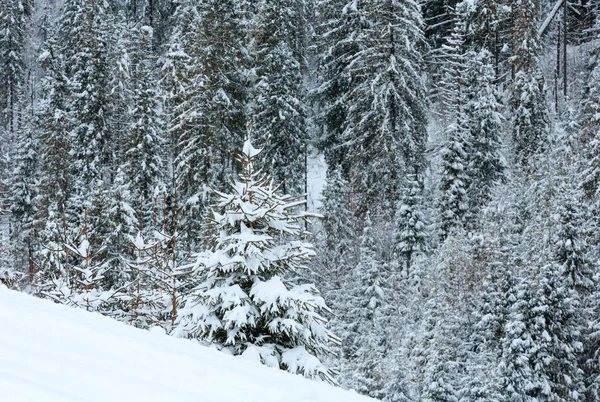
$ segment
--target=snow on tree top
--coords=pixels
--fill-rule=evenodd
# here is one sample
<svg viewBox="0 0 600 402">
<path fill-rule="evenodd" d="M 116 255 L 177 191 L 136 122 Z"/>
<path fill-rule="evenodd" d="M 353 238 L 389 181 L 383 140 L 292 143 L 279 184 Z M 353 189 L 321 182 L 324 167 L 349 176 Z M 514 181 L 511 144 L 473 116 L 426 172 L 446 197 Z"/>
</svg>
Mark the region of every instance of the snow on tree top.
<svg viewBox="0 0 600 402">
<path fill-rule="evenodd" d="M 247 137 L 244 143 L 243 148 L 243 154 L 250 158 L 254 158 L 262 152 L 262 149 L 257 149 L 252 146 L 251 142 L 249 137 Z"/>
</svg>

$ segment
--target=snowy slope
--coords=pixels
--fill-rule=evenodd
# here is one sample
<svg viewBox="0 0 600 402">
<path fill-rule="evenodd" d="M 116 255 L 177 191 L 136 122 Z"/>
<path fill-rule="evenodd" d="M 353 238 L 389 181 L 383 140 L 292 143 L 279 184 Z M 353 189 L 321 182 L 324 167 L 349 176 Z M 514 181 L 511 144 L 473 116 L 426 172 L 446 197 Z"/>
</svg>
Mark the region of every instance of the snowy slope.
<svg viewBox="0 0 600 402">
<path fill-rule="evenodd" d="M 83 401 L 114 402 L 124 401 L 133 402 L 187 402 L 247 402 L 366 402 L 371 400 L 356 394 L 227 355 L 199 345 L 192 341 L 172 338 L 157 331 L 142 331 L 96 314 L 59 305 L 24 294 L 11 291 L 0 285 L 0 401 L 20 402 L 29 401 L 60 402 Z"/>
</svg>

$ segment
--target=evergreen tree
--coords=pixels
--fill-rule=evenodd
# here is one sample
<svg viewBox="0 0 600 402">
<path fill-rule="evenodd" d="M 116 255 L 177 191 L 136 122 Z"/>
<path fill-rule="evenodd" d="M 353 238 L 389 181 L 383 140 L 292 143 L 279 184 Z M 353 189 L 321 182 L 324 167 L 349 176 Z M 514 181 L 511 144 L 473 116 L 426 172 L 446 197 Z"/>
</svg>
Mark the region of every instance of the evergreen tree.
<svg viewBox="0 0 600 402">
<path fill-rule="evenodd" d="M 536 269 L 535 278 L 528 277 L 527 273 L 522 273 L 510 299 L 511 303 L 502 341 L 502 356 L 500 360 L 500 377 L 509 397 L 517 401 L 550 400 L 565 401 L 582 400 L 583 394 L 582 373 L 578 366 L 577 356 L 581 351 L 580 333 L 575 320 L 578 303 L 571 290 L 565 284 L 561 277 L 563 269 L 558 263 L 550 262 Z"/>
<path fill-rule="evenodd" d="M 131 100 L 132 106 L 129 111 L 130 126 L 126 146 L 126 173 L 131 183 L 132 194 L 137 204 L 141 204 L 145 216 L 150 217 L 155 187 L 159 184 L 165 172 L 164 150 L 166 143 L 164 136 L 164 127 L 161 113 L 162 107 L 160 99 L 160 94 L 155 87 L 155 79 L 151 57 L 152 31 L 150 27 L 144 26 L 135 29 L 133 34 L 136 36 L 131 53 L 131 73 L 130 77 L 133 83 Z"/>
<path fill-rule="evenodd" d="M 441 222 L 440 226 L 442 239 L 445 239 L 454 228 L 464 227 L 468 222 L 468 206 L 469 202 L 468 197 L 468 190 L 470 183 L 468 159 L 468 153 L 471 147 L 468 136 L 463 127 L 455 125 L 451 125 L 449 129 L 448 137 L 441 151 L 442 163 L 441 186 L 440 188 L 442 192 L 440 203 Z"/>
<path fill-rule="evenodd" d="M 470 177 L 469 196 L 471 204 L 471 208 L 478 209 L 489 200 L 489 195 L 492 188 L 503 180 L 505 167 L 503 157 L 500 152 L 501 148 L 502 118 L 502 108 L 499 102 L 499 95 L 494 82 L 494 74 L 490 53 L 485 50 L 478 53 L 468 52 L 465 57 L 466 63 L 462 84 L 464 91 L 461 109 L 461 119 L 471 141 L 468 158 Z"/>
<path fill-rule="evenodd" d="M 464 343 L 463 339 L 468 327 L 464 319 L 468 316 L 462 310 L 465 304 L 464 296 L 458 275 L 462 267 L 453 265 L 453 258 L 448 255 L 443 257 L 448 261 L 439 261 L 430 271 L 427 279 L 428 293 L 425 303 L 422 321 L 422 332 L 414 353 L 418 368 L 420 401 L 442 401 L 451 402 L 458 401 L 460 397 L 461 384 L 460 380 L 464 377 Z M 449 247 L 452 243 L 448 240 L 443 248 L 451 254 L 456 251 L 453 247 Z"/>
<path fill-rule="evenodd" d="M 350 105 L 348 100 L 353 90 L 360 81 L 349 73 L 349 65 L 362 48 L 362 31 L 366 22 L 361 9 L 361 1 L 331 0 L 325 0 L 317 3 L 317 8 L 319 19 L 316 29 L 316 40 L 318 52 L 318 61 L 317 76 L 318 84 L 311 94 L 319 108 L 318 119 L 322 127 L 322 132 L 318 142 L 318 147 L 324 152 L 326 160 L 329 166 L 340 166 L 345 176 L 349 170 L 342 145 L 342 134 L 348 124 L 347 119 Z"/>
<path fill-rule="evenodd" d="M 334 382 L 331 372 L 318 360 L 328 350 L 327 342 L 336 339 L 324 326 L 326 322 L 321 313 L 328 310 L 313 284 L 295 284 L 291 276 L 297 273 L 315 254 L 311 245 L 302 240 L 302 220 L 310 215 L 297 210 L 306 202 L 281 193 L 279 186 L 273 188 L 270 178 L 254 171 L 254 162 L 259 153 L 247 139 L 239 159 L 245 169 L 238 180 L 231 179 L 231 193 L 215 193 L 219 199 L 218 209 L 212 214 L 216 247 L 199 255 L 193 267 L 192 278 L 198 283 L 185 297 L 175 334 L 202 339 L 218 344 L 235 354 L 258 360 L 265 364 L 313 378 Z"/>
<path fill-rule="evenodd" d="M 220 1 L 206 0 L 199 4 L 202 29 L 199 46 L 201 50 L 199 55 L 202 66 L 202 80 L 206 103 L 201 107 L 206 124 L 205 129 L 212 140 L 212 145 L 215 149 L 211 169 L 216 171 L 212 185 L 224 182 L 228 174 L 235 170 L 233 166 L 233 158 L 227 150 L 239 148 L 244 140 L 239 133 L 243 133 L 247 122 L 248 82 L 249 57 L 245 44 L 247 31 L 239 1 L 235 0 Z"/>
<path fill-rule="evenodd" d="M 170 138 L 171 156 L 173 167 L 173 190 L 183 206 L 180 211 L 180 223 L 181 241 L 189 247 L 193 247 L 197 238 L 201 237 L 202 229 L 198 218 L 204 216 L 205 207 L 208 203 L 208 183 L 213 183 L 211 165 L 213 148 L 211 140 L 208 136 L 203 117 L 203 106 L 206 102 L 202 81 L 202 69 L 199 44 L 202 30 L 198 5 L 193 2 L 182 2 L 178 7 L 174 17 L 177 23 L 169 40 L 168 51 L 164 57 L 161 72 L 161 81 L 166 100 L 165 104 L 168 134 Z"/>
<path fill-rule="evenodd" d="M 173 33 L 163 69 L 163 85 L 167 93 L 167 109 L 170 116 L 169 129 L 175 149 L 175 170 L 179 195 L 184 205 L 181 225 L 182 241 L 193 248 L 201 234 L 202 228 L 197 224 L 205 212 L 210 194 L 209 187 L 220 188 L 226 177 L 234 170 L 233 159 L 227 151 L 243 141 L 239 135 L 246 123 L 248 54 L 245 45 L 246 31 L 239 2 L 204 0 L 200 2 L 184 2 L 180 4 L 176 13 L 177 24 Z"/>
<path fill-rule="evenodd" d="M 505 0 L 478 0 L 474 5 L 473 12 L 470 19 L 471 32 L 470 33 L 476 52 L 485 51 L 489 51 L 494 73 L 494 81 L 499 80 L 506 64 L 504 46 L 509 41 L 508 34 L 508 26 L 510 8 L 508 7 L 510 3 Z"/>
<path fill-rule="evenodd" d="M 423 199 L 421 186 L 414 177 L 409 177 L 406 181 L 403 191 L 403 196 L 396 213 L 395 244 L 397 256 L 401 258 L 407 275 L 410 275 L 410 270 L 415 258 L 421 253 L 426 251 L 428 238 L 426 218 L 422 210 Z"/>
<path fill-rule="evenodd" d="M 33 222 L 36 211 L 35 201 L 37 194 L 37 184 L 36 175 L 38 171 L 38 143 L 32 121 L 19 132 L 18 140 L 14 159 L 16 163 L 11 179 L 11 215 L 12 235 L 11 241 L 13 249 L 13 267 L 20 272 L 26 272 L 29 276 L 34 273 L 33 257 L 34 249 L 34 231 Z"/>
<path fill-rule="evenodd" d="M 69 134 L 72 140 L 73 167 L 76 173 L 75 193 L 82 202 L 90 202 L 90 190 L 95 187 L 104 187 L 108 177 L 110 184 L 111 167 L 114 161 L 113 145 L 114 139 L 108 123 L 111 111 L 108 91 L 109 85 L 109 68 L 107 62 L 107 45 L 105 35 L 111 29 L 107 25 L 108 17 L 103 2 L 99 0 L 90 1 L 68 0 L 63 7 L 64 13 L 59 25 L 58 36 L 61 51 L 65 56 L 65 72 L 68 78 L 69 104 Z"/>
<path fill-rule="evenodd" d="M 594 218 L 592 219 L 594 227 L 600 227 L 600 222 L 598 219 L 600 208 L 599 198 L 600 180 L 600 86 L 600 63 L 595 63 L 588 77 L 586 91 L 582 107 L 583 111 L 580 123 L 582 131 L 581 139 L 583 148 L 584 162 L 580 181 L 582 186 L 585 191 L 585 200 L 590 205 Z M 597 236 L 593 244 L 597 246 L 599 239 Z"/>
<path fill-rule="evenodd" d="M 424 19 L 427 23 L 425 33 L 432 49 L 439 49 L 444 40 L 450 33 L 454 27 L 454 11 L 456 6 L 461 0 L 427 0 L 422 2 L 423 13 Z"/>
<path fill-rule="evenodd" d="M 13 167 L 11 157 L 18 151 L 17 146 L 24 141 L 17 137 L 24 126 L 23 112 L 24 114 L 26 106 L 24 101 L 26 77 L 26 60 L 27 29 L 32 10 L 31 0 L 7 0 L 0 3 L 0 208 L 9 208 L 11 195 L 9 190 Z"/>
<path fill-rule="evenodd" d="M 105 275 L 109 268 L 106 260 L 102 258 L 104 254 L 105 244 L 91 244 L 89 235 L 95 228 L 88 226 L 87 208 L 85 208 L 81 220 L 82 226 L 73 238 L 65 230 L 48 228 L 52 233 L 56 234 L 55 241 L 47 243 L 46 248 L 49 254 L 47 261 L 36 274 L 34 285 L 35 291 L 39 296 L 47 298 L 59 303 L 104 313 L 113 313 L 121 298 L 120 289 L 113 289 L 105 287 Z M 48 224 L 55 224 L 52 220 Z"/>
<path fill-rule="evenodd" d="M 442 131 L 446 131 L 448 127 L 456 122 L 461 118 L 460 114 L 463 100 L 461 93 L 469 89 L 461 82 L 466 68 L 467 27 L 470 9 L 465 1 L 457 4 L 452 13 L 452 22 L 453 28 L 444 39 L 440 47 L 432 50 L 431 57 L 435 70 L 432 74 L 433 87 L 432 92 L 433 98 L 437 100 L 439 111 L 441 117 Z"/>
<path fill-rule="evenodd" d="M 27 26 L 32 7 L 30 0 L 6 0 L 0 6 L 0 109 L 2 113 L 1 127 L 13 135 L 19 128 L 22 110 L 22 93 L 26 79 L 26 62 L 25 64 Z"/>
<path fill-rule="evenodd" d="M 262 141 L 269 139 L 267 153 L 271 163 L 269 170 L 276 180 L 283 182 L 283 192 L 305 192 L 306 161 L 308 143 L 306 93 L 304 82 L 306 69 L 307 27 L 307 2 L 303 0 L 269 0 L 261 3 L 258 10 L 253 35 L 255 39 L 253 53 L 255 58 L 256 80 L 254 87 L 254 99 L 252 110 L 254 130 Z"/>
<path fill-rule="evenodd" d="M 352 187 L 359 195 L 359 212 L 363 213 L 376 202 L 393 209 L 399 198 L 399 186 L 402 173 L 422 174 L 425 166 L 424 158 L 426 135 L 426 99 L 422 76 L 424 65 L 422 57 L 423 45 L 422 19 L 418 2 L 406 1 L 376 0 L 362 3 L 359 10 L 367 26 L 357 39 L 361 50 L 354 56 L 348 66 L 346 74 L 356 78 L 357 84 L 345 102 L 350 105 L 346 118 L 348 122 L 342 137 L 346 150 L 347 165 L 351 170 Z"/>
<path fill-rule="evenodd" d="M 547 105 L 545 97 L 545 81 L 539 63 L 539 46 L 537 33 L 539 4 L 538 0 L 520 0 L 512 2 L 512 7 L 514 18 L 513 29 L 511 35 L 514 42 L 513 46 L 512 67 L 515 75 L 510 94 L 510 103 L 512 119 L 513 140 L 515 148 L 516 160 L 525 170 L 533 171 L 537 157 L 542 153 L 546 145 L 549 128 L 549 121 Z"/>
<path fill-rule="evenodd" d="M 323 215 L 324 248 L 322 259 L 324 259 L 323 275 L 327 278 L 327 285 L 343 292 L 345 282 L 349 280 L 352 270 L 356 262 L 356 238 L 351 201 L 351 196 L 347 181 L 343 178 L 339 169 L 333 169 L 328 172 L 328 179 L 323 192 L 323 204 L 319 212 Z M 343 298 L 343 293 L 339 297 Z"/>
<path fill-rule="evenodd" d="M 72 140 L 68 133 L 69 122 L 68 113 L 68 98 L 67 77 L 64 70 L 64 60 L 61 56 L 55 40 L 50 39 L 41 58 L 47 72 L 42 84 L 42 97 L 38 110 L 36 123 L 39 128 L 40 156 L 40 178 L 37 190 L 35 225 L 41 230 L 47 227 L 57 228 L 57 223 L 48 225 L 51 216 L 56 219 L 65 218 L 68 212 L 65 208 L 72 196 L 73 186 L 72 171 Z M 48 239 L 42 235 L 39 240 L 43 243 Z"/>
<path fill-rule="evenodd" d="M 99 209 L 96 213 L 105 215 L 105 227 L 101 232 L 104 237 L 100 239 L 106 245 L 100 257 L 107 261 L 107 271 L 103 285 L 108 288 L 123 289 L 131 280 L 131 276 L 127 268 L 133 257 L 132 249 L 130 242 L 136 232 L 136 228 L 143 229 L 143 222 L 146 212 L 142 207 L 137 214 L 131 203 L 137 201 L 131 194 L 130 186 L 123 171 L 119 169 L 106 197 L 101 199 L 103 205 L 94 205 Z"/>
<path fill-rule="evenodd" d="M 384 387 L 386 383 L 386 375 L 383 361 L 390 349 L 390 335 L 389 330 L 391 322 L 390 302 L 391 296 L 388 286 L 389 276 L 389 269 L 381 259 L 379 249 L 370 217 L 368 212 L 364 224 L 359 253 L 360 257 L 351 277 L 350 299 L 345 309 L 346 331 L 343 338 L 343 358 L 348 360 L 347 368 L 342 374 L 341 379 L 345 385 L 366 395 L 381 399 L 384 395 Z"/>
</svg>

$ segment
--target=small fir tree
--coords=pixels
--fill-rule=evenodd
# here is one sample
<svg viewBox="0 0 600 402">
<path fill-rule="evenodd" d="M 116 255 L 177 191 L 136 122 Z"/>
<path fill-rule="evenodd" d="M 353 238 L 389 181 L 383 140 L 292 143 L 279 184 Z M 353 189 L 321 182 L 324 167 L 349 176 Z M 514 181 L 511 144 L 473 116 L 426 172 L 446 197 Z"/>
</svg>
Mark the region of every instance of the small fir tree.
<svg viewBox="0 0 600 402">
<path fill-rule="evenodd" d="M 231 179 L 231 193 L 215 192 L 219 199 L 218 210 L 214 211 L 212 225 L 216 244 L 213 249 L 199 254 L 190 278 L 198 283 L 184 298 L 184 304 L 174 332 L 178 335 L 197 338 L 218 344 L 232 353 L 259 360 L 265 364 L 313 378 L 320 378 L 329 382 L 335 382 L 332 373 L 318 359 L 328 351 L 327 342 L 337 339 L 324 326 L 327 321 L 321 314 L 329 310 L 313 284 L 297 284 L 292 278 L 315 254 L 312 246 L 303 240 L 302 221 L 311 215 L 299 210 L 306 201 L 281 194 L 279 186 L 273 186 L 269 178 L 254 170 L 254 162 L 260 152 L 246 139 L 242 154 L 237 157 L 244 169 L 239 179 Z"/>
</svg>

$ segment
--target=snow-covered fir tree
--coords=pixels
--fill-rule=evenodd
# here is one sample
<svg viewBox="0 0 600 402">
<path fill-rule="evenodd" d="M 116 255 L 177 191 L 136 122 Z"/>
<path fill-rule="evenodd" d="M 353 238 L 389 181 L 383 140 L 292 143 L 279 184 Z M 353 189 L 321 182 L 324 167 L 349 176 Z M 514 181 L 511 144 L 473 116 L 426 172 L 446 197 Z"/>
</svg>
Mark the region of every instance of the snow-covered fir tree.
<svg viewBox="0 0 600 402">
<path fill-rule="evenodd" d="M 193 280 L 197 283 L 184 297 L 181 311 L 174 331 L 177 335 L 196 338 L 217 344 L 235 354 L 311 378 L 320 378 L 329 382 L 335 381 L 331 371 L 319 361 L 328 350 L 328 342 L 338 340 L 324 327 L 327 321 L 322 315 L 329 310 L 314 285 L 297 283 L 294 278 L 315 254 L 312 246 L 304 240 L 303 220 L 311 215 L 301 210 L 305 200 L 282 194 L 280 185 L 275 185 L 271 179 L 254 169 L 255 158 L 262 152 L 252 147 L 250 140 L 246 139 L 242 152 L 237 158 L 244 168 L 239 178 L 230 180 L 230 192 L 216 192 L 219 201 L 213 213 L 212 226 L 214 247 L 198 255 L 196 263 L 191 266 Z"/>
<path fill-rule="evenodd" d="M 464 363 L 465 347 L 464 338 L 468 331 L 468 326 L 465 320 L 467 315 L 461 312 L 468 304 L 461 280 L 463 266 L 454 263 L 454 258 L 449 255 L 444 255 L 437 264 L 429 268 L 428 279 L 428 295 L 425 302 L 421 336 L 417 343 L 414 353 L 418 369 L 418 375 L 422 378 L 419 382 L 419 399 L 425 401 L 441 401 L 452 402 L 460 400 L 461 394 L 462 380 L 465 376 L 465 367 Z M 452 246 L 455 239 L 451 237 L 446 240 L 445 249 L 449 254 L 457 252 Z M 454 231 L 453 236 L 459 233 Z"/>
<path fill-rule="evenodd" d="M 83 308 L 89 311 L 98 311 L 107 314 L 113 314 L 115 309 L 123 295 L 120 288 L 106 288 L 105 275 L 109 268 L 104 252 L 106 243 L 92 244 L 90 240 L 90 234 L 96 228 L 88 226 L 87 208 L 84 208 L 83 215 L 81 219 L 82 225 L 73 236 L 63 228 L 45 228 L 54 235 L 51 242 L 45 243 L 46 256 L 45 261 L 41 264 L 34 280 L 35 291 L 39 296 L 47 298 L 58 303 Z M 57 226 L 55 220 L 48 223 Z"/>
<path fill-rule="evenodd" d="M 342 336 L 343 344 L 342 351 L 347 367 L 342 373 L 341 381 L 347 386 L 367 395 L 381 399 L 384 395 L 383 390 L 386 384 L 387 377 L 383 363 L 390 349 L 389 340 L 389 332 L 391 321 L 391 301 L 393 296 L 390 291 L 389 282 L 391 275 L 390 268 L 381 259 L 372 221 L 367 212 L 362 235 L 362 239 L 359 250 L 359 259 L 348 285 L 346 300 L 341 313 L 345 321 Z"/>
<path fill-rule="evenodd" d="M 40 229 L 40 242 L 55 241 L 54 229 L 58 228 L 58 220 L 66 218 L 70 211 L 66 209 L 73 192 L 72 140 L 66 133 L 68 129 L 69 120 L 68 115 L 68 98 L 67 79 L 64 69 L 64 63 L 55 40 L 49 38 L 41 58 L 47 74 L 42 83 L 42 97 L 37 113 L 37 119 L 36 124 L 39 130 L 39 171 L 40 179 L 37 187 L 36 212 L 34 219 L 36 227 Z M 50 232 L 44 232 L 44 228 L 51 228 Z"/>
<path fill-rule="evenodd" d="M 533 0 L 521 0 L 511 3 L 514 16 L 513 33 L 513 47 L 512 66 L 515 76 L 510 93 L 511 118 L 516 161 L 527 171 L 535 171 L 536 159 L 545 149 L 549 128 L 549 121 L 548 110 L 545 95 L 545 81 L 539 63 L 539 45 L 536 26 L 538 22 L 539 1 Z"/>
<path fill-rule="evenodd" d="M 125 166 L 125 172 L 131 184 L 132 197 L 136 200 L 135 205 L 142 209 L 148 223 L 151 215 L 154 191 L 166 175 L 165 150 L 166 143 L 164 127 L 164 122 L 161 115 L 162 105 L 160 94 L 155 87 L 156 79 L 151 52 L 153 33 L 152 29 L 147 26 L 135 27 L 132 33 L 134 37 L 130 57 L 131 63 L 129 76 L 133 84 L 131 98 L 132 105 L 128 114 L 128 119 L 131 123 L 127 133 L 125 157 L 127 162 Z"/>
<path fill-rule="evenodd" d="M 97 0 L 92 1 L 68 0 L 63 6 L 63 13 L 57 32 L 57 41 L 61 52 L 64 56 L 64 73 L 67 77 L 69 135 L 72 141 L 73 168 L 76 173 L 77 182 L 73 189 L 82 202 L 87 200 L 91 188 L 106 180 L 110 172 L 109 167 L 113 162 L 114 139 L 108 124 L 110 113 L 110 103 L 108 99 L 109 78 L 108 74 L 106 32 L 111 32 L 106 8 L 103 1 Z"/>
<path fill-rule="evenodd" d="M 256 20 L 252 34 L 255 38 L 252 51 L 255 56 L 256 81 L 253 90 L 252 119 L 257 137 L 264 141 L 269 140 L 266 151 L 270 160 L 269 172 L 279 181 L 283 182 L 283 192 L 305 192 L 306 160 L 308 149 L 307 114 L 306 94 L 304 78 L 306 72 L 307 32 L 307 0 L 269 0 L 261 3 L 258 7 Z"/>
<path fill-rule="evenodd" d="M 1 127 L 13 135 L 18 130 L 22 117 L 22 94 L 26 80 L 26 47 L 27 25 L 32 12 L 33 5 L 31 0 L 6 0 L 0 6 L 0 78 L 0 110 L 2 110 Z"/>
<path fill-rule="evenodd" d="M 502 145 L 501 138 L 503 129 L 502 124 L 502 107 L 499 101 L 500 96 L 496 87 L 491 55 L 488 51 L 483 50 L 478 53 L 470 51 L 465 56 L 465 68 L 462 83 L 464 90 L 461 112 L 461 119 L 471 141 L 468 159 L 470 181 L 468 190 L 471 206 L 475 210 L 479 208 L 489 200 L 489 195 L 493 187 L 503 181 L 505 165 L 501 150 Z"/>
<path fill-rule="evenodd" d="M 366 21 L 360 9 L 362 6 L 360 1 L 332 0 L 317 2 L 317 8 L 319 19 L 315 31 L 318 50 L 317 86 L 313 89 L 311 96 L 319 106 L 318 119 L 323 127 L 321 136 L 318 141 L 318 145 L 323 151 L 329 166 L 339 166 L 346 174 L 349 168 L 342 145 L 342 134 L 348 124 L 347 117 L 350 104 L 348 100 L 353 90 L 359 81 L 357 76 L 350 74 L 348 69 L 350 64 L 356 55 L 361 49 L 362 30 L 365 26 Z"/>
<path fill-rule="evenodd" d="M 453 28 L 443 40 L 442 45 L 438 48 L 432 50 L 431 55 L 435 69 L 433 76 L 434 83 L 433 96 L 437 102 L 442 124 L 442 131 L 446 131 L 450 125 L 454 124 L 459 119 L 463 100 L 461 96 L 462 92 L 468 88 L 462 85 L 463 74 L 465 70 L 466 59 L 465 52 L 467 36 L 467 26 L 470 9 L 468 2 L 459 2 L 452 12 L 452 20 Z"/>
<path fill-rule="evenodd" d="M 396 212 L 395 226 L 395 244 L 397 256 L 402 260 L 401 265 L 407 276 L 409 276 L 411 267 L 414 263 L 414 260 L 422 253 L 426 251 L 429 237 L 427 220 L 423 211 L 423 206 L 422 189 L 416 178 L 409 176 L 406 180 L 403 189 L 403 195 Z"/>
<path fill-rule="evenodd" d="M 321 262 L 322 275 L 327 278 L 326 284 L 334 294 L 341 293 L 336 297 L 330 293 L 329 303 L 334 298 L 343 304 L 345 288 L 344 284 L 350 279 L 351 273 L 356 263 L 357 251 L 357 242 L 354 225 L 351 196 L 350 190 L 347 182 L 343 177 L 340 169 L 333 169 L 328 172 L 327 182 L 323 192 L 323 204 L 319 212 L 324 216 L 323 223 L 323 254 L 318 258 Z"/>
<path fill-rule="evenodd" d="M 348 64 L 346 75 L 355 77 L 356 83 L 351 90 L 351 94 L 345 100 L 349 105 L 346 116 L 347 124 L 342 135 L 342 141 L 346 149 L 344 166 L 349 166 L 352 186 L 359 196 L 359 210 L 364 214 L 369 205 L 380 203 L 392 210 L 399 198 L 399 185 L 403 173 L 421 174 L 425 168 L 426 114 L 425 87 L 421 77 L 424 67 L 422 51 L 424 45 L 423 26 L 419 3 L 415 1 L 401 1 L 377 0 L 361 3 L 358 10 L 366 25 L 356 40 L 360 49 Z"/>
<path fill-rule="evenodd" d="M 446 238 L 451 231 L 455 228 L 466 227 L 469 217 L 468 215 L 469 209 L 468 189 L 470 185 L 469 166 L 468 155 L 471 145 L 469 133 L 461 125 L 453 124 L 448 129 L 447 138 L 441 150 L 442 164 L 441 184 L 440 189 L 442 193 L 439 207 L 440 211 L 440 232 L 442 239 Z"/>
<path fill-rule="evenodd" d="M 536 400 L 580 400 L 583 396 L 582 371 L 578 368 L 576 356 L 581 346 L 572 321 L 575 307 L 569 289 L 560 282 L 561 269 L 558 264 L 550 263 L 538 269 L 539 273 L 534 283 L 523 275 L 515 290 L 503 341 L 501 364 L 501 378 L 510 398 L 521 401 Z"/>
<path fill-rule="evenodd" d="M 178 195 L 182 202 L 180 229 L 182 241 L 189 247 L 196 247 L 196 240 L 201 234 L 200 217 L 207 213 L 206 207 L 209 203 L 210 187 L 221 188 L 227 177 L 235 168 L 233 159 L 228 150 L 238 146 L 242 143 L 241 134 L 246 123 L 248 87 L 247 79 L 249 58 L 245 43 L 247 30 L 239 2 L 204 0 L 200 2 L 183 2 L 179 4 L 176 13 L 176 23 L 169 44 L 169 49 L 163 60 L 162 78 L 167 100 L 168 129 L 173 143 L 175 163 L 175 173 Z"/>
<path fill-rule="evenodd" d="M 11 245 L 13 253 L 14 268 L 21 272 L 26 272 L 31 276 L 34 271 L 34 265 L 33 261 L 35 244 L 34 235 L 34 217 L 36 213 L 35 200 L 37 196 L 37 189 L 38 183 L 36 179 L 39 159 L 39 148 L 35 130 L 33 126 L 33 116 L 29 115 L 30 122 L 19 131 L 14 159 L 16 161 L 10 184 L 11 197 L 10 202 L 12 231 L 11 238 Z"/>
</svg>

